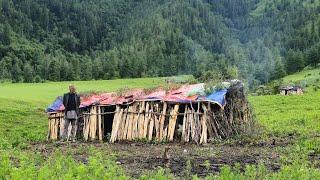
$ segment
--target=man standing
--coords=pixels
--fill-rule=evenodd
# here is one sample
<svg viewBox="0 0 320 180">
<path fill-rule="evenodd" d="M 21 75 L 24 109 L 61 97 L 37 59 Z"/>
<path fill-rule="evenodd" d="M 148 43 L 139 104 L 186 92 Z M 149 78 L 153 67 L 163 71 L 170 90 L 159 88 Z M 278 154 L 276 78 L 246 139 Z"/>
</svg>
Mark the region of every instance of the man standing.
<svg viewBox="0 0 320 180">
<path fill-rule="evenodd" d="M 69 93 L 64 94 L 63 99 L 63 104 L 65 108 L 65 120 L 63 132 L 62 137 L 63 140 L 65 140 L 69 137 L 67 137 L 69 125 L 71 123 L 72 128 L 71 130 L 71 134 L 72 142 L 75 142 L 76 139 L 77 123 L 78 118 L 79 114 L 80 98 L 78 94 L 76 93 L 76 89 L 74 85 L 69 85 Z"/>
</svg>

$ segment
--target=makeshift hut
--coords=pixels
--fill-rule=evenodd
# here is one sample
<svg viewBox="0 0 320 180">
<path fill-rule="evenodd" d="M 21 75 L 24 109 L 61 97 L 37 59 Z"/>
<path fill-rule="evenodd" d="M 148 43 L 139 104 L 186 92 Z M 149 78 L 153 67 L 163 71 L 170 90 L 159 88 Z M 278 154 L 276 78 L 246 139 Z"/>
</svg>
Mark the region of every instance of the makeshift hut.
<svg viewBox="0 0 320 180">
<path fill-rule="evenodd" d="M 134 90 L 130 90 L 121 94 L 113 93 L 103 93 L 86 95 L 81 97 L 81 117 L 78 124 L 78 135 L 86 141 L 101 140 L 99 141 L 108 140 L 111 142 L 140 140 L 161 142 L 180 141 L 185 143 L 192 142 L 202 144 L 212 140 L 225 139 L 246 132 L 247 128 L 251 125 L 252 117 L 249 105 L 244 92 L 243 84 L 238 81 L 233 81 L 224 83 L 224 87 L 218 88 L 213 88 L 210 93 L 205 93 L 206 89 L 204 84 L 183 85 L 177 89 L 167 90 L 159 88 L 152 91 L 138 89 Z M 64 106 L 63 108 L 61 97 L 58 97 L 53 104 L 49 106 L 47 110 L 49 118 L 48 140 L 56 140 L 61 137 L 64 120 Z"/>
<path fill-rule="evenodd" d="M 280 90 L 280 94 L 283 95 L 302 95 L 303 93 L 303 89 L 301 87 L 297 86 L 285 86 L 287 87 L 282 87 L 278 90 Z"/>
</svg>

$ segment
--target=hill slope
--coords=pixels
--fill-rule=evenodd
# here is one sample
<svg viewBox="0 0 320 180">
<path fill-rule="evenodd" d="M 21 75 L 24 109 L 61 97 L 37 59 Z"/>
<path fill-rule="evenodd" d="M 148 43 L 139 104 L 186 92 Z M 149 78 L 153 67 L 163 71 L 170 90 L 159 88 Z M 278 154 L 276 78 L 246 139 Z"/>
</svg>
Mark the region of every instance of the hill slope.
<svg viewBox="0 0 320 180">
<path fill-rule="evenodd" d="M 126 0 L 74 0 L 70 1 L 56 0 L 0 0 L 0 79 L 9 79 L 15 82 L 23 81 L 28 82 L 46 80 L 56 81 L 69 80 L 83 80 L 154 76 L 166 76 L 178 74 L 193 74 L 198 77 L 204 75 L 210 70 L 222 78 L 239 77 L 247 80 L 251 86 L 267 82 L 297 71 L 309 64 L 316 65 L 320 59 L 319 33 L 320 29 L 320 6 L 318 1 L 308 0 L 274 0 L 270 1 L 262 0 L 190 0 L 186 1 L 178 0 L 157 0 L 153 1 L 145 0 L 136 1 Z"/>
</svg>

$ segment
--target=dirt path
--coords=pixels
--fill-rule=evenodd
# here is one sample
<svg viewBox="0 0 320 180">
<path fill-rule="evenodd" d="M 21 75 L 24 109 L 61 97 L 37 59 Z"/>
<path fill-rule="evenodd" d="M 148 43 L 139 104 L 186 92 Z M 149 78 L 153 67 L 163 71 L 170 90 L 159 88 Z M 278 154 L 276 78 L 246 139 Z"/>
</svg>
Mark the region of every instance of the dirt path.
<svg viewBox="0 0 320 180">
<path fill-rule="evenodd" d="M 94 147 L 98 151 L 107 154 L 115 154 L 116 158 L 117 164 L 122 165 L 129 176 L 137 177 L 143 173 L 156 169 L 160 167 L 169 168 L 175 176 L 182 176 L 188 173 L 196 174 L 199 176 L 204 176 L 210 173 L 214 174 L 220 171 L 220 168 L 225 165 L 233 166 L 237 163 L 239 163 L 242 169 L 248 164 L 257 164 L 262 163 L 266 165 L 269 170 L 276 171 L 280 169 L 280 165 L 279 160 L 281 155 L 276 151 L 277 147 L 284 147 L 290 145 L 295 140 L 291 139 L 278 139 L 274 141 L 272 140 L 265 142 L 260 142 L 253 144 L 238 142 L 231 144 L 210 144 L 202 146 L 194 145 L 195 144 L 183 145 L 178 143 L 174 143 L 162 145 L 158 145 L 139 143 L 116 143 L 114 144 L 104 143 L 39 143 L 30 145 L 28 150 L 40 152 L 45 157 L 50 156 L 54 151 L 59 150 L 66 153 L 68 149 L 72 149 L 73 155 L 76 161 L 83 163 L 88 163 L 88 152 L 90 147 Z M 167 150 L 167 154 L 163 153 Z"/>
</svg>

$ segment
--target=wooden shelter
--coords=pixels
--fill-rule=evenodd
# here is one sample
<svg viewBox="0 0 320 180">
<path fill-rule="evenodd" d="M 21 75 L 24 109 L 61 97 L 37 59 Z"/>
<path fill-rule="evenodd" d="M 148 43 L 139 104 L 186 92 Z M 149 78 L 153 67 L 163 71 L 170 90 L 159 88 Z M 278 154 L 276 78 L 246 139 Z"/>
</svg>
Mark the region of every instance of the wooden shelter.
<svg viewBox="0 0 320 180">
<path fill-rule="evenodd" d="M 184 143 L 193 142 L 199 144 L 204 144 L 211 140 L 226 139 L 238 134 L 245 133 L 251 124 L 252 117 L 248 102 L 245 96 L 242 83 L 238 82 L 232 84 L 223 96 L 225 103 L 223 106 L 216 102 L 204 100 L 193 100 L 180 102 L 163 99 L 141 99 L 119 104 L 107 104 L 95 103 L 82 109 L 81 118 L 79 119 L 77 136 L 82 138 L 86 141 L 93 141 L 97 140 L 102 141 L 109 140 L 111 143 L 119 141 L 130 141 L 139 140 L 153 142 L 166 142 L 179 141 Z M 63 111 L 49 113 L 49 121 L 48 140 L 56 140 L 61 137 L 64 120 Z"/>
<path fill-rule="evenodd" d="M 297 86 L 285 86 L 287 87 L 283 87 L 278 90 L 280 90 L 280 94 L 283 95 L 302 95 L 303 93 L 303 89 L 301 87 Z"/>
</svg>

